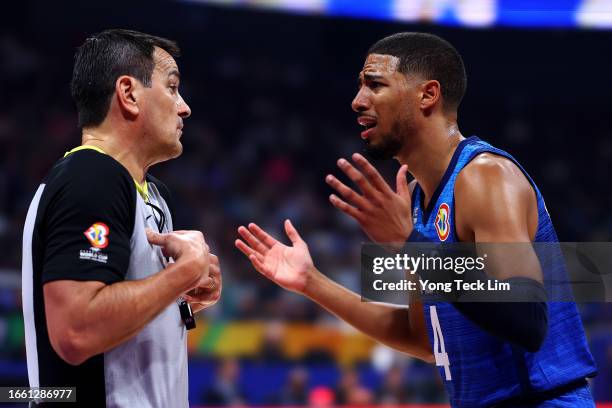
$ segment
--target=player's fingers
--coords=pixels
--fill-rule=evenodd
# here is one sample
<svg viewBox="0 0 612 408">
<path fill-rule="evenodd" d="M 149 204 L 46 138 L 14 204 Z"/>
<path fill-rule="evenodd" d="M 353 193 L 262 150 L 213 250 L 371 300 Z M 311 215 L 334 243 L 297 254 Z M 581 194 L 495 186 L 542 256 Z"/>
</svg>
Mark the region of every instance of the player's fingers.
<svg viewBox="0 0 612 408">
<path fill-rule="evenodd" d="M 373 187 L 365 176 L 349 162 L 345 159 L 341 158 L 337 162 L 338 167 L 355 183 L 366 196 L 372 196 L 375 192 Z"/>
<path fill-rule="evenodd" d="M 251 255 L 257 256 L 256 257 L 263 262 L 264 258 L 264 255 L 258 252 L 252 248 L 247 245 L 246 243 L 241 240 L 237 239 L 235 245 L 236 243 L 237 248 L 247 256 L 248 259 Z"/>
<path fill-rule="evenodd" d="M 239 233 L 242 237 L 249 245 L 252 248 L 261 253 L 266 253 L 269 248 L 260 241 L 250 230 L 243 226 L 240 226 L 238 230 Z"/>
<path fill-rule="evenodd" d="M 279 242 L 275 239 L 255 223 L 250 223 L 248 226 L 251 233 L 265 245 L 270 248 Z"/>
<path fill-rule="evenodd" d="M 238 239 L 236 240 L 235 241 L 235 245 L 247 258 L 251 255 L 256 255 L 259 253 L 249 246 L 243 241 L 239 239 Z"/>
<path fill-rule="evenodd" d="M 326 181 L 328 185 L 329 185 L 337 191 L 347 200 L 355 205 L 360 208 L 364 208 L 367 204 L 365 199 L 361 195 L 357 193 L 352 189 L 347 186 L 339 180 L 334 176 L 330 174 L 326 176 Z"/>
<path fill-rule="evenodd" d="M 332 193 L 329 198 L 330 201 L 333 206 L 352 217 L 361 222 L 362 217 L 362 213 L 356 208 L 345 202 Z"/>
<path fill-rule="evenodd" d="M 383 192 L 388 193 L 392 192 L 391 188 L 378 171 L 365 157 L 357 153 L 353 153 L 352 157 L 355 162 L 376 189 Z"/>
<path fill-rule="evenodd" d="M 271 278 L 271 276 L 268 272 L 264 265 L 263 260 L 261 260 L 257 257 L 255 255 L 251 255 L 250 257 L 249 255 L 249 259 L 256 270 L 260 273 L 268 278 Z"/>
<path fill-rule="evenodd" d="M 291 241 L 294 245 L 303 242 L 303 240 L 289 219 L 286 219 L 284 223 L 285 231 L 287 235 Z"/>
<path fill-rule="evenodd" d="M 406 177 L 408 166 L 403 164 L 398 171 L 396 177 L 396 190 L 398 194 L 405 198 L 410 198 L 409 184 Z"/>
</svg>

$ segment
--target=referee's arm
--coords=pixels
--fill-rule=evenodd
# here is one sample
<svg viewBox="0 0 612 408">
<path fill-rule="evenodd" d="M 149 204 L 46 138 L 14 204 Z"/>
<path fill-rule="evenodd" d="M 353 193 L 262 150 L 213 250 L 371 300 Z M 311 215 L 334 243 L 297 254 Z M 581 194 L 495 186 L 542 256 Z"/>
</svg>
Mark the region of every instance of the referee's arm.
<svg viewBox="0 0 612 408">
<path fill-rule="evenodd" d="M 183 293 L 195 287 L 209 272 L 209 253 L 201 232 L 178 232 L 154 236 L 152 244 L 162 246 L 167 256 L 173 256 L 175 263 L 143 280 L 125 280 L 132 255 L 131 238 L 134 232 L 136 212 L 136 193 L 132 179 L 124 168 L 105 155 L 80 153 L 71 157 L 66 170 L 49 186 L 50 192 L 49 204 L 41 215 L 42 269 L 40 280 L 42 287 L 46 325 L 51 345 L 57 354 L 69 364 L 77 365 L 124 342 L 137 333 L 150 321 Z"/>
<path fill-rule="evenodd" d="M 201 233 L 194 231 L 180 233 L 163 234 L 161 244 L 166 254 L 173 257 L 176 261 L 160 272 L 143 280 L 117 282 L 109 285 L 98 281 L 84 281 L 62 280 L 50 282 L 44 285 L 45 310 L 50 341 L 57 354 L 69 364 L 78 365 L 93 356 L 102 353 L 119 345 L 138 333 L 141 329 L 179 296 L 194 287 L 209 270 L 208 250 Z"/>
</svg>

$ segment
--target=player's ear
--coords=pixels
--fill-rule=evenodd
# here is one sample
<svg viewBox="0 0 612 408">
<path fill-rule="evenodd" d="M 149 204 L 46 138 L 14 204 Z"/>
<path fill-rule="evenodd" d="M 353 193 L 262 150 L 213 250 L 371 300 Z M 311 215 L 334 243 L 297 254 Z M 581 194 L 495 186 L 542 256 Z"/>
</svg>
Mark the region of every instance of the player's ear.
<svg viewBox="0 0 612 408">
<path fill-rule="evenodd" d="M 115 84 L 115 92 L 118 104 L 121 109 L 121 111 L 133 116 L 137 115 L 139 113 L 138 98 L 137 99 L 139 84 L 135 78 L 124 75 L 118 78 Z"/>
<path fill-rule="evenodd" d="M 421 109 L 428 111 L 431 111 L 437 104 L 441 102 L 441 88 L 440 83 L 436 80 L 429 80 L 422 83 L 421 88 L 421 102 L 420 100 Z"/>
</svg>

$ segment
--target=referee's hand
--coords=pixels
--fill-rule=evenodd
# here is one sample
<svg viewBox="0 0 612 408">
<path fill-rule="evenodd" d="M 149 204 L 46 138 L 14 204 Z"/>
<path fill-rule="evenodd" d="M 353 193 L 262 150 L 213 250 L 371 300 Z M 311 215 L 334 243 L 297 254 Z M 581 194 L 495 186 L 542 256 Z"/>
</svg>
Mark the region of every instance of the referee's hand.
<svg viewBox="0 0 612 408">
<path fill-rule="evenodd" d="M 174 231 L 170 233 L 158 233 L 148 229 L 146 230 L 147 238 L 150 244 L 160 246 L 165 257 L 172 257 L 177 264 L 183 263 L 192 265 L 194 268 L 188 268 L 194 272 L 194 284 L 204 278 L 208 277 L 210 269 L 210 258 L 209 247 L 206 243 L 203 234 L 199 231 Z"/>
</svg>

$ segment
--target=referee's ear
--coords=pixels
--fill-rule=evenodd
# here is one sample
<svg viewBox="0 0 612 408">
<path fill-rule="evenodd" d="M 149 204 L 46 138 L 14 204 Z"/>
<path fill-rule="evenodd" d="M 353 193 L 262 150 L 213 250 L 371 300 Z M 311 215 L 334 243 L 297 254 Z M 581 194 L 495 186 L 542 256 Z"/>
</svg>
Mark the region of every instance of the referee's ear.
<svg viewBox="0 0 612 408">
<path fill-rule="evenodd" d="M 139 111 L 137 100 L 139 85 L 138 81 L 131 76 L 123 75 L 118 78 L 115 85 L 116 100 L 122 113 L 127 114 L 134 117 L 138 115 Z"/>
</svg>

